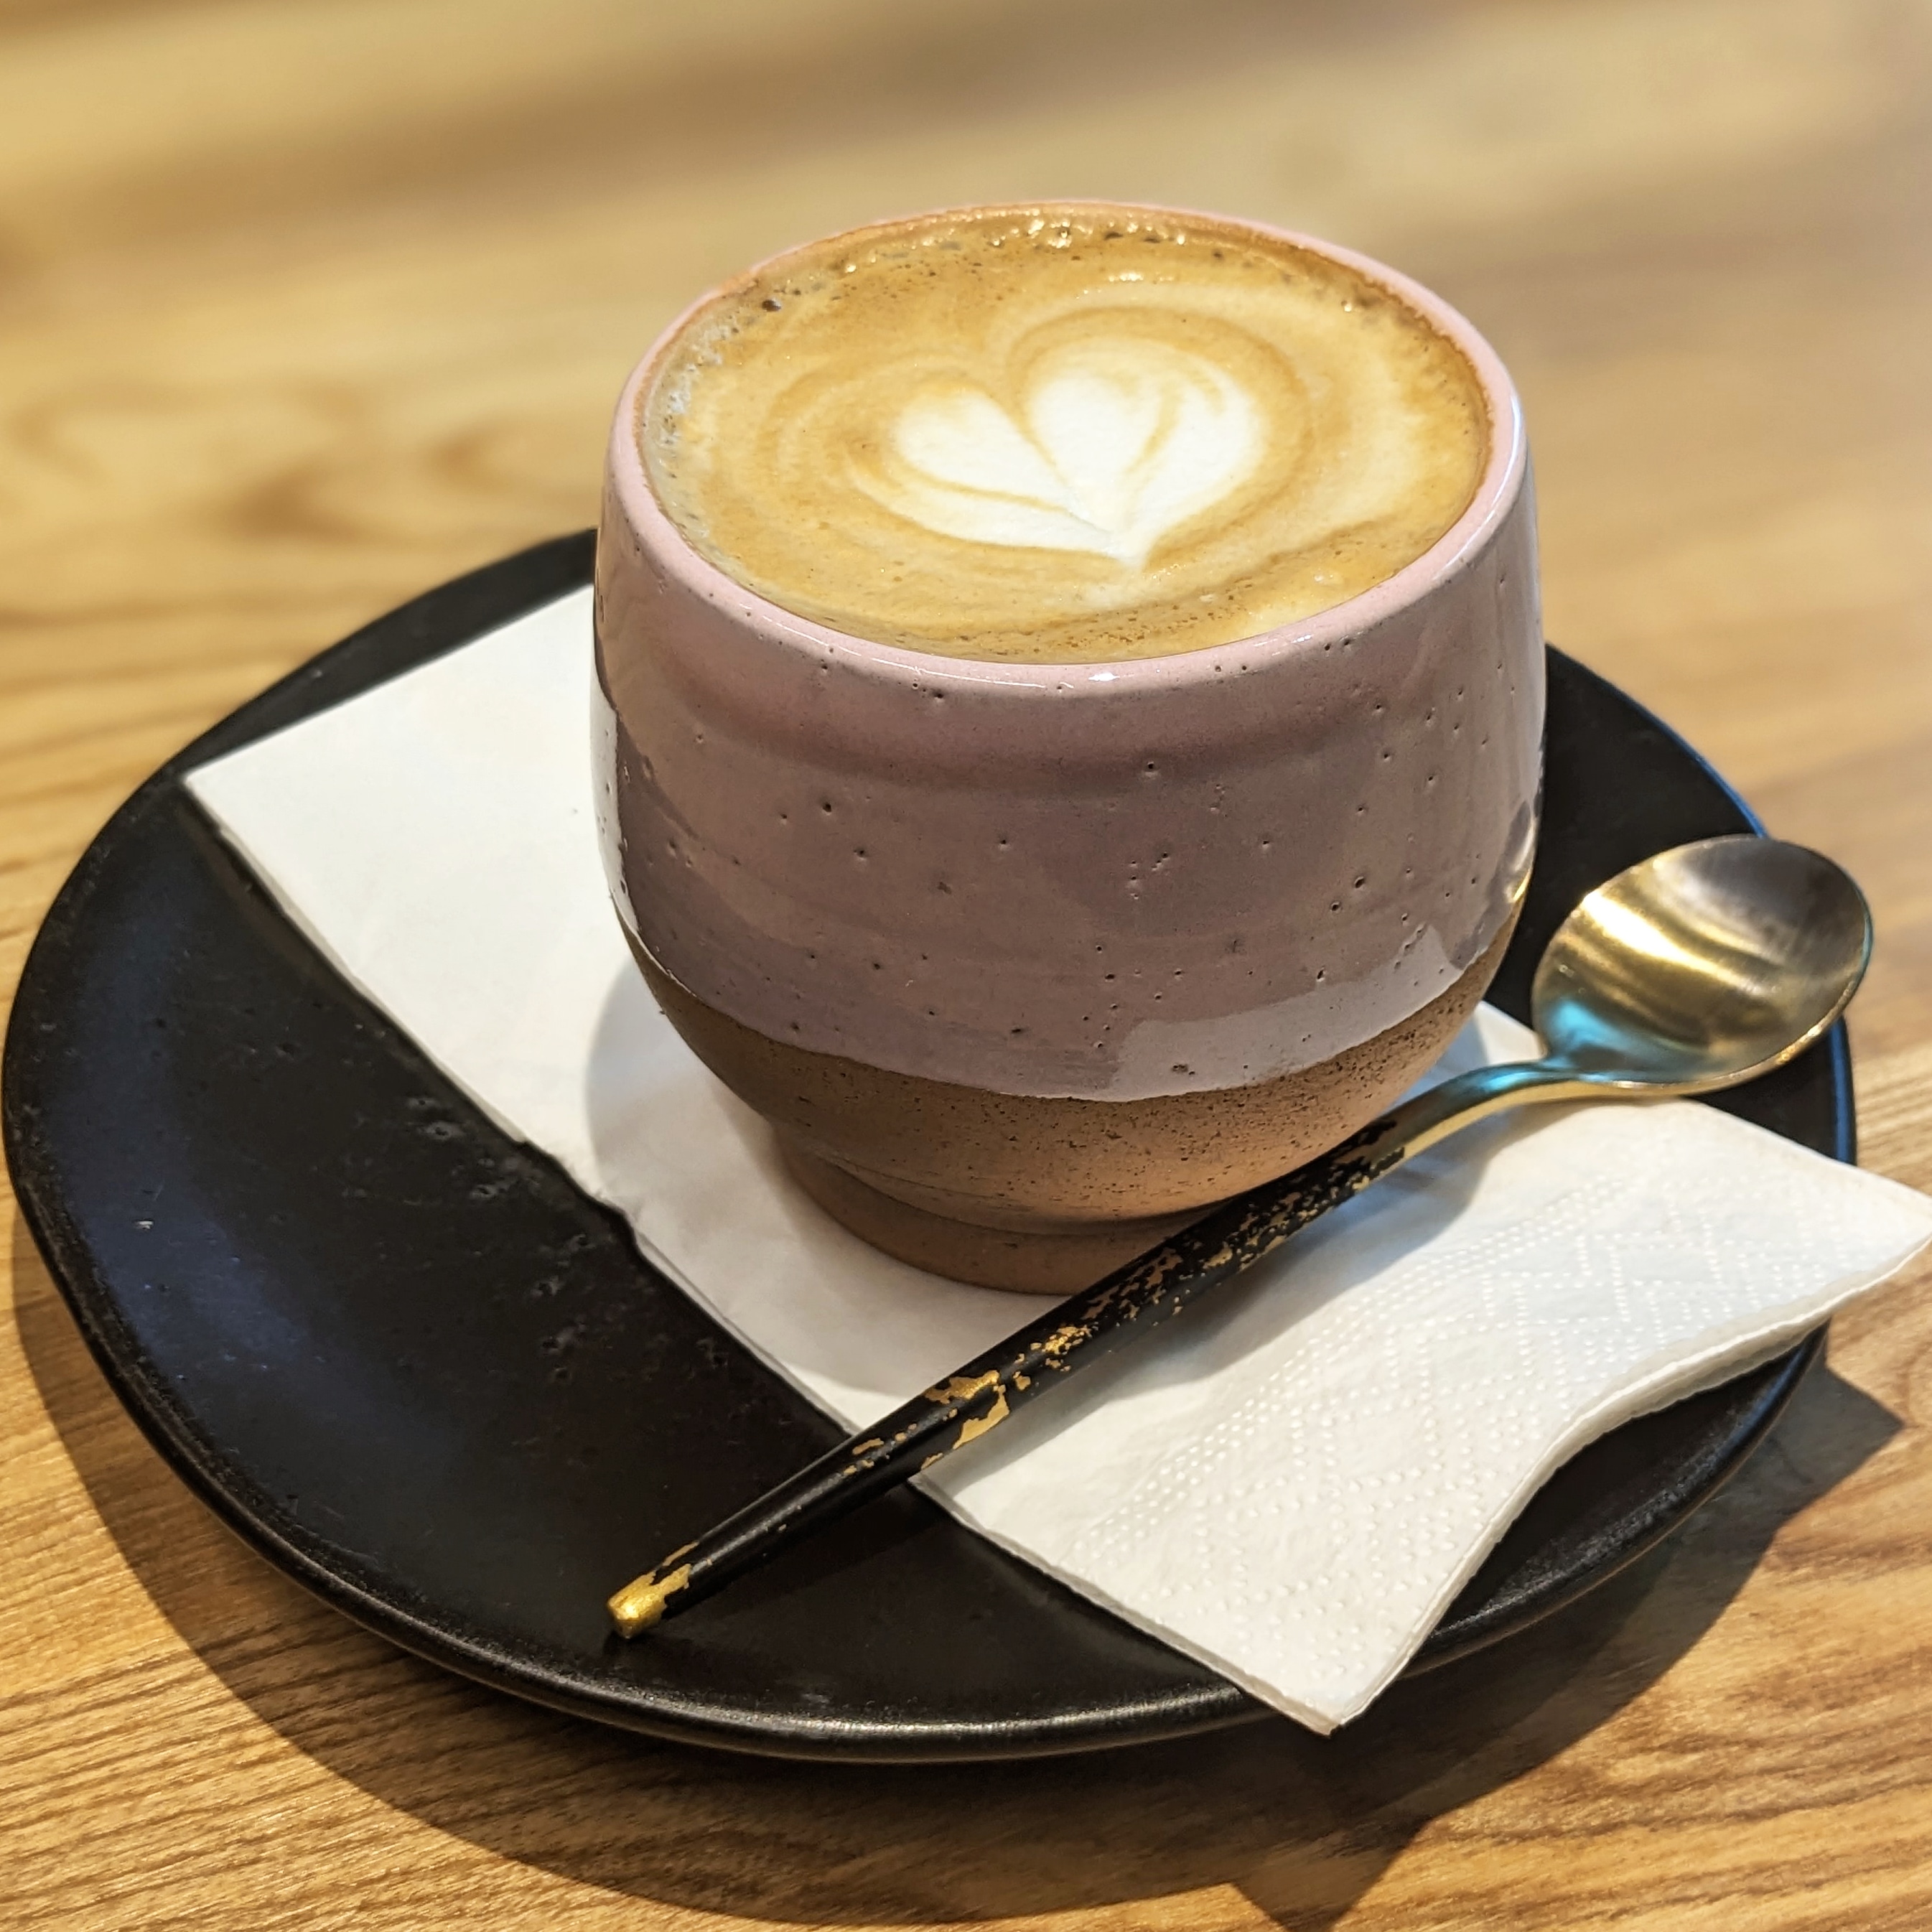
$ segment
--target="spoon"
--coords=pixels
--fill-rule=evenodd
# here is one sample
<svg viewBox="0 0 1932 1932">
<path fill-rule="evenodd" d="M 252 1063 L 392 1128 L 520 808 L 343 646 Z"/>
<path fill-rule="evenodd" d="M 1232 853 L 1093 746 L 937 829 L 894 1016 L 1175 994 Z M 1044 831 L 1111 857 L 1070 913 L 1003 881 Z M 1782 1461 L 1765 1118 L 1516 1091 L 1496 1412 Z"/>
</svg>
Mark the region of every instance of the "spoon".
<svg viewBox="0 0 1932 1932">
<path fill-rule="evenodd" d="M 608 1604 L 616 1631 L 629 1638 L 694 1604 L 790 1544 L 989 1431 L 1072 1370 L 1161 1323 L 1214 1286 L 1236 1276 L 1295 1232 L 1408 1160 L 1472 1122 L 1528 1102 L 1683 1096 L 1716 1092 L 1788 1062 L 1839 1018 L 1863 976 L 1872 946 L 1870 913 L 1856 885 L 1832 862 L 1805 848 L 1748 834 L 1708 839 L 1661 852 L 1622 872 L 1586 897 L 1559 928 L 1540 960 L 1532 989 L 1532 1018 L 1546 1050 L 1540 1059 L 1481 1067 L 1453 1077 L 1396 1106 L 1324 1156 L 1238 1197 L 1046 1313 L 626 1586 Z"/>
</svg>

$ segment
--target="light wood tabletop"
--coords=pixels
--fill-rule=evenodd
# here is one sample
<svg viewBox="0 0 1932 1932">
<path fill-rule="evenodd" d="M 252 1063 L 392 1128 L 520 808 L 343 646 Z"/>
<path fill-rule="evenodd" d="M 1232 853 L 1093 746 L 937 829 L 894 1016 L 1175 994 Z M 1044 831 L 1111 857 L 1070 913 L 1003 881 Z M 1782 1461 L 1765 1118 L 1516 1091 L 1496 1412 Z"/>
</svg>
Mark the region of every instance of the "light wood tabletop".
<svg viewBox="0 0 1932 1932">
<path fill-rule="evenodd" d="M 953 202 L 1081 193 L 1228 210 L 1321 233 L 1390 260 L 1443 292 L 1498 344 L 1525 394 L 1538 466 L 1550 634 L 1678 727 L 1784 834 L 1833 853 L 1869 890 L 1880 946 L 1852 1023 L 1867 1164 L 1932 1187 L 1932 11 L 1923 0 L 0 0 L 0 978 L 9 988 L 59 882 L 118 800 L 189 736 L 355 625 L 456 572 L 593 518 L 607 415 L 626 368 L 677 305 L 774 247 L 886 212 Z M 1539 1633 L 1397 1691 L 1330 1741 L 1273 1722 L 1178 1744 L 1029 1765 L 916 1771 L 808 1768 L 658 1745 L 526 1707 L 400 1654 L 315 1603 L 232 1540 L 172 1477 L 110 1396 L 15 1215 L 10 1322 L 0 1334 L 0 1918 L 16 1928 L 848 1927 L 1869 1928 L 1932 1923 L 1932 1272 L 1920 1266 L 1836 1325 L 1830 1358 L 1742 1477 L 1664 1550 Z"/>
</svg>

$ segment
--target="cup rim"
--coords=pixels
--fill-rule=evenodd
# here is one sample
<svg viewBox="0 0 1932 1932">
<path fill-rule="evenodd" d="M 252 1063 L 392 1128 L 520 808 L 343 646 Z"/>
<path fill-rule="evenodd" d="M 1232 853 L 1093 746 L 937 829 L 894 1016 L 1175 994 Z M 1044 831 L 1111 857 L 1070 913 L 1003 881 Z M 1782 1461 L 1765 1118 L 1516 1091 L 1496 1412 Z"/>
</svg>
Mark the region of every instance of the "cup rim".
<svg viewBox="0 0 1932 1932">
<path fill-rule="evenodd" d="M 1375 258 L 1322 238 L 1247 218 L 1158 203 L 1073 197 L 955 205 L 879 219 L 778 250 L 698 296 L 665 326 L 627 377 L 614 412 L 606 466 L 610 488 L 656 564 L 704 602 L 730 608 L 759 640 L 784 652 L 803 652 L 883 684 L 928 691 L 938 679 L 1026 693 L 1101 698 L 1192 686 L 1330 647 L 1370 632 L 1457 576 L 1483 553 L 1520 498 L 1528 468 L 1528 438 L 1520 399 L 1502 358 L 1470 320 L 1432 290 Z M 1028 215 L 1072 208 L 1103 210 L 1237 227 L 1340 263 L 1388 291 L 1448 337 L 1473 369 L 1483 395 L 1490 430 L 1488 458 L 1469 502 L 1450 527 L 1418 557 L 1368 589 L 1306 617 L 1222 644 L 1147 657 L 1086 662 L 974 659 L 870 640 L 789 610 L 730 576 L 698 551 L 661 505 L 650 483 L 636 430 L 640 407 L 660 362 L 690 322 L 715 302 L 806 250 L 958 215 Z"/>
</svg>

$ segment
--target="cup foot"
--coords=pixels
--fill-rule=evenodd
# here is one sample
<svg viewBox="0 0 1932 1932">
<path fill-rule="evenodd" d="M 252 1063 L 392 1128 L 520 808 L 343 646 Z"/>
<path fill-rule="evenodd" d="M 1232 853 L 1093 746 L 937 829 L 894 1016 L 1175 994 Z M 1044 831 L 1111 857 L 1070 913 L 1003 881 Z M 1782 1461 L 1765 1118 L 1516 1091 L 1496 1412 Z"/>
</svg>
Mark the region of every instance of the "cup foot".
<svg viewBox="0 0 1932 1932">
<path fill-rule="evenodd" d="M 1064 1222 L 1022 1230 L 986 1226 L 944 1216 L 895 1198 L 780 1134 L 780 1148 L 788 1171 L 815 1203 L 850 1232 L 893 1257 L 951 1279 L 1021 1293 L 1060 1296 L 1088 1286 L 1208 1211 L 1204 1208 L 1142 1220 Z"/>
</svg>

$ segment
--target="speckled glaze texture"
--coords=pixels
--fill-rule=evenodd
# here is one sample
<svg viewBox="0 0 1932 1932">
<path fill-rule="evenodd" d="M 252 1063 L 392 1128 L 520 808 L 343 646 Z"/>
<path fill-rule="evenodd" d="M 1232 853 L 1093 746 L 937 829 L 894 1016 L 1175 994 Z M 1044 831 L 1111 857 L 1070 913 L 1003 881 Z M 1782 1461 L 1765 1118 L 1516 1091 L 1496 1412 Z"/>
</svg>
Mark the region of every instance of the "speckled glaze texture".
<svg viewBox="0 0 1932 1932">
<path fill-rule="evenodd" d="M 1491 946 L 1519 898 L 1532 855 L 1539 779 L 1544 679 L 1532 488 L 1520 405 L 1501 362 L 1467 322 L 1415 284 L 1346 251 L 1292 237 L 1358 266 L 1427 316 L 1462 348 L 1482 382 L 1492 423 L 1490 461 L 1468 511 L 1432 550 L 1372 591 L 1294 625 L 1246 640 L 1171 656 L 1090 665 L 973 662 L 856 639 L 791 614 L 736 584 L 687 545 L 650 493 L 634 432 L 640 395 L 675 322 L 626 385 L 614 424 L 596 571 L 603 836 L 618 908 L 654 961 L 700 1000 L 772 1039 L 897 1072 L 1013 1094 L 1120 1100 L 1250 1084 L 1316 1064 L 1403 1021 L 1448 988 Z"/>
</svg>

